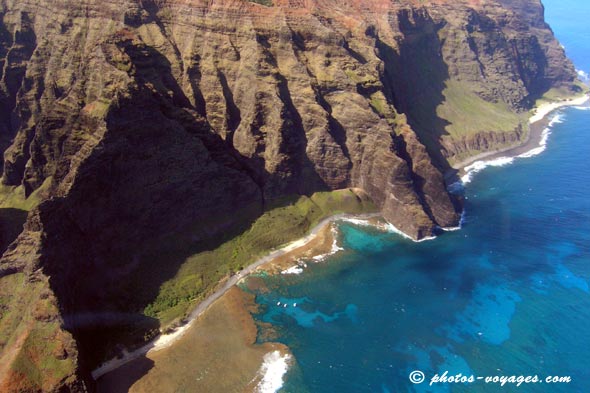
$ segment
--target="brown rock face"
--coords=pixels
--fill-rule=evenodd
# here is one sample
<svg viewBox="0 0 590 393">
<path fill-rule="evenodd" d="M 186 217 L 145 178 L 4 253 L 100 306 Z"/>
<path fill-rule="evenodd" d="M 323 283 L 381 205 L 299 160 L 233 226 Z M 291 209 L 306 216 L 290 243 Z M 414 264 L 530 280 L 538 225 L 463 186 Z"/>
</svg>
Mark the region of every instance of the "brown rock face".
<svg viewBox="0 0 590 393">
<path fill-rule="evenodd" d="M 133 265 L 135 246 L 203 223 L 194 238 L 195 244 L 257 217 L 270 202 L 285 196 L 348 187 L 364 188 L 390 222 L 416 239 L 430 235 L 436 226 L 456 226 L 459 217 L 441 175 L 449 157 L 512 142 L 517 129 L 499 135 L 496 130 L 460 138 L 445 134 L 445 120 L 437 115 L 447 80 L 459 81 L 484 102 L 500 103 L 515 112 L 529 108 L 534 99 L 552 87 L 570 86 L 576 74 L 543 19 L 543 10 L 539 0 L 447 1 L 373 1 L 276 0 L 271 8 L 241 0 L 61 1 L 0 0 L 0 149 L 4 152 L 2 183 L 11 186 L 22 185 L 28 195 L 42 187 L 47 200 L 31 213 L 25 229 L 0 262 L 0 280 L 5 283 L 21 280 L 25 288 L 36 288 L 55 300 L 44 318 L 0 319 L 9 339 L 0 342 L 1 359 L 14 364 L 7 356 L 23 340 L 35 341 L 37 328 L 64 345 L 43 356 L 59 360 L 61 378 L 33 380 L 13 376 L 14 367 L 0 370 L 0 385 L 8 391 L 84 391 L 89 369 L 97 365 L 90 348 L 102 339 L 86 328 L 88 311 L 117 303 L 117 281 L 138 267 Z M 97 318 L 106 324 L 114 318 L 139 318 L 107 314 Z M 42 364 L 31 362 L 26 367 L 42 369 Z M 27 352 L 26 359 L 40 359 Z"/>
</svg>

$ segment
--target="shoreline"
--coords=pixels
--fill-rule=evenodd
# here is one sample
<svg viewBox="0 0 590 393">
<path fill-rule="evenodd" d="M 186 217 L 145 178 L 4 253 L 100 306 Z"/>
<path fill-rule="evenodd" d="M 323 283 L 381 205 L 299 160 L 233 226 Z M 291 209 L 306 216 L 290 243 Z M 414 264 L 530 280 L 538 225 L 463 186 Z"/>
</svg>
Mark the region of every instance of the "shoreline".
<svg viewBox="0 0 590 393">
<path fill-rule="evenodd" d="M 168 348 L 178 341 L 211 306 L 237 284 L 265 265 L 306 246 L 315 239 L 321 231 L 334 222 L 348 219 L 352 221 L 380 217 L 379 213 L 356 214 L 336 214 L 323 219 L 311 229 L 307 235 L 291 242 L 275 250 L 260 258 L 236 274 L 219 283 L 219 287 L 215 291 L 196 306 L 183 321 L 186 321 L 181 325 L 176 327 L 171 333 L 161 334 L 151 341 L 130 352 L 124 351 L 122 357 L 112 359 L 102 364 L 91 372 L 93 379 L 97 380 L 104 375 L 141 357 Z M 563 101 L 541 104 L 529 120 L 530 128 L 527 140 L 520 145 L 508 147 L 497 151 L 482 153 L 464 161 L 457 165 L 458 174 L 464 174 L 469 173 L 468 167 L 478 163 L 485 167 L 485 163 L 494 160 L 503 159 L 510 160 L 542 146 L 544 132 L 549 124 L 548 116 L 556 110 L 564 107 L 588 105 L 590 97 L 586 94 L 581 97 L 568 99 Z M 405 238 L 415 241 L 391 225 L 389 229 Z M 461 227 L 446 229 L 455 231 Z"/>
<path fill-rule="evenodd" d="M 275 392 L 284 382 L 284 376 L 289 368 L 297 364 L 289 348 L 282 344 L 274 342 L 257 342 L 258 327 L 251 313 L 258 310 L 254 293 L 247 292 L 238 286 L 234 286 L 209 308 L 206 313 L 196 320 L 192 328 L 173 345 L 163 350 L 152 353 L 128 363 L 105 375 L 97 381 L 97 393 L 127 392 L 136 393 L 195 391 L 213 393 L 222 393 L 238 391 L 266 393 Z"/>
<path fill-rule="evenodd" d="M 550 122 L 549 115 L 555 111 L 562 108 L 576 106 L 588 106 L 590 103 L 590 95 L 584 94 L 585 95 L 572 97 L 561 101 L 543 103 L 538 107 L 532 110 L 534 111 L 528 121 L 530 129 L 526 140 L 520 144 L 507 147 L 492 151 L 481 153 L 464 160 L 453 166 L 460 178 L 466 174 L 466 168 L 478 162 L 486 162 L 495 160 L 501 158 L 515 158 L 534 149 L 539 148 L 543 139 L 543 134 Z"/>
<path fill-rule="evenodd" d="M 324 218 L 310 230 L 308 234 L 281 247 L 260 258 L 239 272 L 220 283 L 220 287 L 196 306 L 185 319 L 185 323 L 175 328 L 173 332 L 166 334 L 161 334 L 151 341 L 132 351 L 123 351 L 123 356 L 119 358 L 114 358 L 103 363 L 91 372 L 93 379 L 97 380 L 104 375 L 141 357 L 168 348 L 185 335 L 197 320 L 218 300 L 237 284 L 261 267 L 278 258 L 305 246 L 312 242 L 325 227 L 336 221 L 349 218 L 354 219 L 366 219 L 380 217 L 380 213 L 352 214 L 341 213 Z"/>
</svg>

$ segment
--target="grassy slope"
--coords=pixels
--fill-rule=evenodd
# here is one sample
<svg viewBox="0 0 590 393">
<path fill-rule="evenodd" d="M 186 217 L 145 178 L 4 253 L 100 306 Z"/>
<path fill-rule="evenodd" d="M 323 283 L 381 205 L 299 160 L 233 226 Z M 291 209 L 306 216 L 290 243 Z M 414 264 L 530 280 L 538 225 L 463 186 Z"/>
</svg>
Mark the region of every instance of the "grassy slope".
<svg viewBox="0 0 590 393">
<path fill-rule="evenodd" d="M 5 389 L 13 389 L 10 391 L 42 391 L 51 390 L 65 378 L 73 374 L 76 366 L 71 356 L 65 356 L 68 344 L 72 342 L 68 334 L 61 330 L 60 322 L 56 318 L 58 311 L 55 299 L 48 291 L 48 284 L 43 282 L 27 282 L 23 272 L 6 276 L 0 279 L 0 351 L 3 355 L 0 361 L 10 369 L 5 369 L 8 386 L 0 386 L 0 390 Z"/>
<path fill-rule="evenodd" d="M 543 104 L 552 102 L 561 101 L 583 95 L 584 94 L 588 94 L 589 90 L 589 87 L 583 83 L 578 81 L 574 84 L 580 88 L 580 93 L 578 94 L 572 95 L 572 93 L 569 89 L 563 88 L 553 88 L 548 91 L 539 99 L 535 103 L 535 108 Z"/>
<path fill-rule="evenodd" d="M 145 314 L 158 319 L 165 326 L 177 318 L 184 316 L 188 310 L 214 290 L 219 281 L 228 275 L 245 267 L 279 246 L 302 237 L 323 218 L 340 213 L 357 213 L 372 212 L 377 210 L 373 203 L 365 196 L 357 191 L 347 190 L 316 193 L 310 197 L 302 196 L 295 200 L 285 200 L 277 203 L 280 207 L 271 208 L 253 223 L 247 231 L 225 242 L 217 248 L 196 254 L 186 259 L 175 276 L 161 286 L 157 298 L 145 308 Z M 165 263 L 166 255 L 160 255 L 161 263 Z"/>
<path fill-rule="evenodd" d="M 272 0 L 247 0 L 251 2 L 260 4 L 266 6 L 273 6 L 273 4 Z"/>
<path fill-rule="evenodd" d="M 373 212 L 377 210 L 373 203 L 360 191 L 346 189 L 337 191 L 316 193 L 310 197 L 304 196 L 277 201 L 255 221 L 235 234 L 227 233 L 212 239 L 195 241 L 195 237 L 203 239 L 214 223 L 199 222 L 186 233 L 172 235 L 160 242 L 140 245 L 142 257 L 137 270 L 123 281 L 113 283 L 114 287 L 124 285 L 123 292 L 119 291 L 115 301 L 131 312 L 142 313 L 165 327 L 184 316 L 201 300 L 211 293 L 224 278 L 250 264 L 273 249 L 303 236 L 322 219 L 334 214 Z M 18 344 L 25 349 L 13 363 L 13 369 L 17 371 L 30 383 L 40 382 L 39 372 L 51 371 L 52 375 L 66 375 L 72 364 L 37 364 L 31 361 L 31 356 L 42 362 L 55 362 L 54 349 L 38 340 L 59 334 L 59 324 L 51 320 L 40 322 L 29 316 L 29 311 L 40 308 L 39 294 L 34 284 L 20 285 L 15 281 L 20 275 L 11 275 L 0 279 L 5 296 L 0 293 L 0 347 L 13 345 L 18 337 L 25 337 L 26 342 Z M 20 188 L 1 187 L 0 192 L 0 212 L 14 209 L 25 212 L 35 207 L 41 199 L 38 192 L 25 199 Z M 123 327 L 105 330 L 111 344 L 123 343 L 133 345 L 150 338 L 152 326 L 146 328 L 143 321 Z M 108 343 L 97 354 L 96 362 L 104 356 L 111 356 Z M 174 269 L 170 279 L 161 284 L 161 278 Z M 14 223 L 15 234 L 21 230 L 23 221 Z M 26 348 L 40 348 L 43 353 L 34 354 Z M 252 216 L 251 212 L 236 212 L 236 216 Z M 15 297 L 9 296 L 20 291 L 21 295 Z M 14 299 L 10 304 L 6 303 L 9 299 Z"/>
<path fill-rule="evenodd" d="M 446 82 L 446 87 L 443 93 L 446 100 L 437 107 L 437 115 L 449 123 L 445 128 L 447 135 L 444 137 L 456 140 L 481 132 L 490 131 L 502 133 L 514 130 L 519 124 L 523 124 L 524 129 L 528 129 L 528 120 L 531 114 L 526 112 L 516 113 L 503 102 L 491 103 L 484 100 L 471 91 L 467 84 L 451 80 Z M 588 92 L 588 87 L 579 82 L 575 84 L 580 87 L 580 94 L 573 94 L 571 90 L 566 88 L 554 88 L 545 93 L 541 98 L 536 101 L 535 107 L 548 103 L 574 98 Z M 486 151 L 473 150 L 453 157 L 448 161 L 453 164 Z M 494 149 L 508 148 L 511 146 L 495 146 Z"/>
<path fill-rule="evenodd" d="M 447 82 L 446 88 L 443 92 L 445 100 L 437 109 L 438 116 L 446 120 L 450 123 L 446 128 L 447 133 L 454 139 L 459 139 L 464 136 L 468 136 L 483 131 L 492 131 L 501 132 L 514 130 L 519 124 L 526 122 L 526 115 L 514 113 L 504 102 L 492 103 L 486 101 L 471 91 L 468 85 L 461 82 L 451 81 Z"/>
<path fill-rule="evenodd" d="M 0 184 L 0 256 L 12 241 L 14 241 L 22 231 L 24 222 L 26 221 L 27 213 L 39 204 L 41 200 L 40 194 L 44 192 L 52 181 L 49 178 L 41 187 L 26 198 L 24 194 L 24 189 L 22 186 L 16 187 L 11 187 Z"/>
</svg>

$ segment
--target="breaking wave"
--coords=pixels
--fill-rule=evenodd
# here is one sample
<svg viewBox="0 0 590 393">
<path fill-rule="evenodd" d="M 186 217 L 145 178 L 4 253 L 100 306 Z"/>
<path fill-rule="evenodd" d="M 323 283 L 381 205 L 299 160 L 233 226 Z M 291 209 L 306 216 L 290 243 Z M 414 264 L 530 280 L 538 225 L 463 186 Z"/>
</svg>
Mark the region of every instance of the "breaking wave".
<svg viewBox="0 0 590 393">
<path fill-rule="evenodd" d="M 281 351 L 276 350 L 266 354 L 263 359 L 263 363 L 259 371 L 259 376 L 262 378 L 256 387 L 256 393 L 274 393 L 281 389 L 284 383 L 283 379 L 289 368 L 289 364 L 291 360 L 291 355 L 287 354 L 281 354 Z"/>
</svg>

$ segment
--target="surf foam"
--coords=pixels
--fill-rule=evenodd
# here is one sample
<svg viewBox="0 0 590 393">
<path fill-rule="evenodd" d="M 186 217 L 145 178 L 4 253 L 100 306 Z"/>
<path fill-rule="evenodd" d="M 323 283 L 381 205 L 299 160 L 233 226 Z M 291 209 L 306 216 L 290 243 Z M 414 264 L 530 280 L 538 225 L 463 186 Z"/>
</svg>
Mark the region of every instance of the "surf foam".
<svg viewBox="0 0 590 393">
<path fill-rule="evenodd" d="M 485 161 L 483 160 L 477 161 L 468 166 L 464 168 L 466 172 L 466 174 L 460 178 L 463 184 L 466 184 L 470 182 L 475 174 L 490 166 L 498 166 L 496 167 L 504 166 L 510 164 L 515 160 L 511 157 L 500 157 L 493 160 Z"/>
<path fill-rule="evenodd" d="M 336 228 L 337 227 L 333 225 L 331 229 L 333 240 L 331 248 L 329 252 L 327 253 L 314 256 L 312 259 L 315 262 L 320 262 L 333 255 L 340 251 L 344 250 L 344 248 L 340 247 L 338 244 L 338 233 Z"/>
<path fill-rule="evenodd" d="M 296 265 L 282 271 L 280 273 L 284 275 L 293 274 L 297 275 L 302 273 L 303 271 L 303 267 L 305 267 L 300 265 Z"/>
<path fill-rule="evenodd" d="M 282 354 L 278 350 L 264 354 L 263 363 L 259 371 L 259 376 L 262 378 L 256 387 L 256 393 L 275 393 L 282 387 L 284 382 L 283 380 L 284 376 L 288 370 L 291 359 L 291 355 L 287 354 Z"/>
<path fill-rule="evenodd" d="M 392 224 L 388 222 L 387 227 L 388 231 L 392 233 L 395 233 L 401 236 L 414 242 L 418 243 L 430 240 L 432 240 L 436 239 L 436 236 L 431 236 L 418 240 L 413 239 L 413 238 L 397 228 Z"/>
<path fill-rule="evenodd" d="M 515 157 L 501 157 L 491 160 L 486 161 L 484 160 L 477 161 L 470 165 L 465 167 L 464 169 L 466 173 L 461 178 L 461 183 L 464 185 L 470 182 L 475 174 L 488 167 L 503 166 L 513 163 L 516 158 L 529 158 L 540 154 L 546 150 L 548 140 L 554 126 L 557 124 L 563 123 L 565 117 L 560 113 L 556 113 L 551 119 L 547 127 L 542 132 L 540 141 L 538 146 Z M 573 106 L 577 109 L 585 109 L 590 107 L 581 107 Z"/>
<path fill-rule="evenodd" d="M 407 239 L 411 240 L 415 242 L 419 242 L 436 239 L 436 236 L 427 237 L 417 241 L 402 231 L 400 230 L 390 223 L 383 224 L 377 223 L 373 223 L 367 220 L 364 220 L 352 218 L 346 218 L 341 221 L 349 222 L 355 225 L 362 226 L 368 226 L 373 227 L 386 232 L 395 233 Z M 446 230 L 456 230 L 453 228 L 449 228 Z"/>
</svg>

